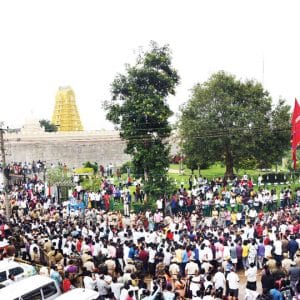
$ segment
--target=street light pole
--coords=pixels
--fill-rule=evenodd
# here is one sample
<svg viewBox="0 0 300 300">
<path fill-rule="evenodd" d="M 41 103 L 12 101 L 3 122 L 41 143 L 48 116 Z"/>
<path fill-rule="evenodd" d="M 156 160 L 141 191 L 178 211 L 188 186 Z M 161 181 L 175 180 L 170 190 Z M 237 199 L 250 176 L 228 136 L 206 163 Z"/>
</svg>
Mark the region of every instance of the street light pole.
<svg viewBox="0 0 300 300">
<path fill-rule="evenodd" d="M 5 153 L 4 136 L 4 130 L 2 127 L 3 124 L 1 124 L 0 131 L 0 144 L 2 161 L 3 177 L 4 189 L 5 201 L 6 217 L 9 218 L 11 213 L 10 212 L 10 200 L 8 192 L 8 179 L 5 173 L 6 163 Z"/>
</svg>

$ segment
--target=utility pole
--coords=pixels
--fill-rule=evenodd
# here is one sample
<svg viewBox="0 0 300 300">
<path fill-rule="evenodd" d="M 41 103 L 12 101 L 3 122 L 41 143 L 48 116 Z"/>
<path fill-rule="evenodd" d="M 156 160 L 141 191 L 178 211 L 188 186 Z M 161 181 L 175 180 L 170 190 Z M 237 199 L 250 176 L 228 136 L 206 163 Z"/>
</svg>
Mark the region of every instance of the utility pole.
<svg viewBox="0 0 300 300">
<path fill-rule="evenodd" d="M 11 214 L 10 207 L 10 200 L 8 192 L 8 179 L 5 173 L 6 163 L 5 153 L 4 136 L 4 130 L 2 127 L 3 124 L 0 124 L 0 143 L 2 162 L 3 181 L 4 187 L 5 202 L 6 216 L 8 220 Z"/>
</svg>

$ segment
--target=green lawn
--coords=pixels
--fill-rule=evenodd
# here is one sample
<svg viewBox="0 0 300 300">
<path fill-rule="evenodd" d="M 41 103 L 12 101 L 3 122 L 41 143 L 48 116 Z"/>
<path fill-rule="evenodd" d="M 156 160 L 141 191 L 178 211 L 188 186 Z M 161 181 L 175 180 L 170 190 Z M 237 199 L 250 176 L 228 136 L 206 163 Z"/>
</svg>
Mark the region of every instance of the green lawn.
<svg viewBox="0 0 300 300">
<path fill-rule="evenodd" d="M 187 189 L 188 185 L 188 181 L 189 177 L 192 173 L 190 169 L 183 165 L 183 173 L 179 175 L 180 164 L 170 164 L 169 169 L 169 177 L 174 180 L 178 188 L 182 183 Z M 225 171 L 225 167 L 219 164 L 216 164 L 205 170 L 200 170 L 201 177 L 205 177 L 209 180 L 220 177 L 223 178 Z M 259 174 L 263 175 L 265 173 L 260 170 L 240 170 L 234 173 L 241 177 L 246 174 L 252 178 L 255 184 L 257 184 L 257 178 Z M 284 186 L 290 185 L 293 190 L 300 186 L 300 181 L 296 180 L 295 182 L 290 182 L 289 184 L 279 185 L 281 184 L 273 185 L 267 185 L 268 189 L 274 188 L 275 187 L 278 192 Z M 127 174 L 122 174 L 121 179 L 121 183 L 126 183 L 127 179 Z M 136 187 L 130 187 L 130 191 L 132 194 Z M 119 183 L 118 179 L 114 176 L 115 181 L 115 185 Z M 195 170 L 194 173 L 198 177 L 198 170 Z M 291 178 L 287 178 L 288 181 L 291 181 Z M 257 189 L 257 186 L 254 188 Z"/>
<path fill-rule="evenodd" d="M 188 177 L 192 174 L 191 170 L 183 166 L 184 170 L 182 174 L 179 174 L 180 164 L 170 164 L 169 171 L 169 175 L 176 183 L 178 187 L 182 184 L 186 187 L 188 187 Z M 200 170 L 201 177 L 205 177 L 209 180 L 212 180 L 214 178 L 223 177 L 225 172 L 225 168 L 219 164 L 216 164 L 208 169 Z M 255 184 L 257 184 L 257 179 L 259 174 L 263 175 L 265 172 L 258 170 L 240 170 L 234 173 L 241 177 L 246 174 L 252 178 Z M 294 190 L 300 186 L 300 179 L 293 181 L 288 177 L 289 184 L 279 185 L 281 184 L 273 185 L 267 185 L 268 189 L 275 188 L 279 191 L 283 187 L 289 185 Z M 198 170 L 194 171 L 194 173 L 198 177 Z M 175 173 L 176 170 L 179 173 Z M 275 171 L 270 171 L 273 172 Z"/>
<path fill-rule="evenodd" d="M 191 170 L 184 166 L 184 170 L 183 174 L 179 174 L 180 164 L 170 164 L 169 169 L 169 177 L 173 179 L 179 188 L 182 183 L 188 189 L 188 179 L 191 174 Z M 217 164 L 209 168 L 210 169 L 203 170 L 202 169 L 200 173 L 202 177 L 206 177 L 208 180 L 212 180 L 214 178 L 223 177 L 225 172 L 225 167 Z M 295 182 L 286 183 L 282 184 L 273 184 L 275 185 L 267 184 L 266 186 L 268 190 L 275 189 L 279 197 L 279 194 L 281 189 L 290 185 L 293 192 L 300 187 L 300 180 L 297 179 Z M 239 172 L 235 172 L 237 175 L 242 176 L 246 174 L 253 178 L 255 184 L 257 184 L 257 178 L 259 174 L 263 175 L 264 172 L 260 170 L 240 170 Z M 146 204 L 137 204 L 133 203 L 132 208 L 137 212 L 142 209 L 153 208 L 156 206 L 150 202 Z M 114 210 L 123 210 L 123 203 L 115 203 Z M 122 174 L 122 182 L 125 183 L 127 179 L 127 174 Z M 135 190 L 135 186 L 131 186 L 129 189 L 132 195 Z M 198 170 L 193 173 L 198 177 Z M 257 190 L 259 186 L 255 185 L 255 190 Z M 115 177 L 115 183 L 119 182 Z M 288 176 L 287 180 L 292 181 Z"/>
<path fill-rule="evenodd" d="M 178 172 L 180 168 L 180 164 L 171 164 L 169 168 L 169 176 L 178 182 L 188 182 L 188 177 L 192 174 L 191 170 L 183 166 L 184 169 L 183 174 L 175 173 L 175 169 Z M 210 180 L 214 178 L 223 177 L 225 172 L 225 167 L 220 165 L 221 164 L 216 164 L 209 168 L 210 169 L 200 170 L 201 177 L 205 177 Z M 242 176 L 245 174 L 254 178 L 255 182 L 256 181 L 258 176 L 261 172 L 257 170 L 239 170 L 238 174 L 236 175 Z M 198 170 L 197 170 L 193 172 L 197 177 L 198 175 Z M 236 170 L 235 173 L 237 173 Z"/>
</svg>

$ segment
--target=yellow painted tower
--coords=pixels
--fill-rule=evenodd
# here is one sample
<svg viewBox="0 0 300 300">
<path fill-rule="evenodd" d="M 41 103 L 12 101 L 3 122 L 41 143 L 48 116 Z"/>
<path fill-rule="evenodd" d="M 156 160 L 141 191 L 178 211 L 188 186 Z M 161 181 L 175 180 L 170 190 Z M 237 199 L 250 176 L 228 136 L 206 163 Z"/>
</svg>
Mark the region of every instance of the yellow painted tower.
<svg viewBox="0 0 300 300">
<path fill-rule="evenodd" d="M 56 95 L 55 102 L 55 106 L 52 119 L 52 123 L 58 126 L 58 131 L 82 131 L 83 127 L 80 118 L 75 99 L 75 94 L 71 87 L 60 87 Z"/>
</svg>

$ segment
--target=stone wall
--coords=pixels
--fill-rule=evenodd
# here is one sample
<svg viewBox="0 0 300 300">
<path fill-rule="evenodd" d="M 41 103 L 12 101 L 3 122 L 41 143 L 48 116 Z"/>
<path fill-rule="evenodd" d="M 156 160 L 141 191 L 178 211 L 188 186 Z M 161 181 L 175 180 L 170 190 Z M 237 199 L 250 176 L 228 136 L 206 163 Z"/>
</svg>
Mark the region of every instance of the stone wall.
<svg viewBox="0 0 300 300">
<path fill-rule="evenodd" d="M 70 167 L 81 167 L 83 163 L 88 161 L 97 163 L 104 166 L 111 163 L 116 167 L 120 166 L 124 163 L 130 160 L 130 156 L 124 153 L 125 143 L 120 137 L 118 132 L 113 130 L 91 131 L 57 132 L 53 132 L 49 133 L 44 131 L 39 125 L 38 121 L 26 123 L 20 131 L 5 134 L 5 146 L 7 150 L 7 162 L 30 162 L 38 160 L 45 161 L 48 166 L 52 163 L 56 164 L 59 162 L 65 164 Z M 170 138 L 171 150 L 171 155 L 175 155 L 178 151 L 177 137 L 174 135 Z"/>
<path fill-rule="evenodd" d="M 116 132 L 99 132 L 62 133 L 44 133 L 36 135 L 30 134 L 25 135 L 21 133 L 17 134 L 7 134 L 6 137 L 7 161 L 14 161 L 18 162 L 38 160 L 46 161 L 48 166 L 52 163 L 57 164 L 58 162 L 65 163 L 70 167 L 81 167 L 83 162 L 89 161 L 104 165 L 111 163 L 115 166 L 120 166 L 131 158 L 124 153 L 125 143 L 121 140 Z"/>
</svg>

